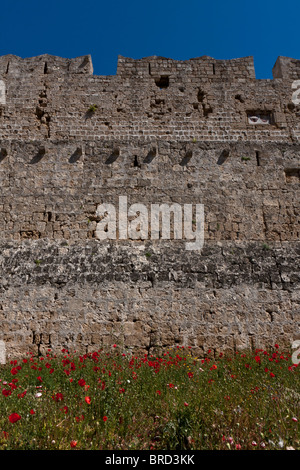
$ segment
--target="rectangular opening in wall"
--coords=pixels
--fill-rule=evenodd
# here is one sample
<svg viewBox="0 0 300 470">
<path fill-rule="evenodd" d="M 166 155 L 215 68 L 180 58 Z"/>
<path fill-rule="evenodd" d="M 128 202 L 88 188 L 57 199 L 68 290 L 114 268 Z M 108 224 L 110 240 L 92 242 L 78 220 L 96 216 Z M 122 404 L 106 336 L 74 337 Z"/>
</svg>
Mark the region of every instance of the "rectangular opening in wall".
<svg viewBox="0 0 300 470">
<path fill-rule="evenodd" d="M 254 125 L 270 125 L 274 124 L 273 112 L 269 111 L 259 111 L 255 110 L 257 111 L 248 111 L 247 114 L 247 119 L 249 124 Z"/>
<path fill-rule="evenodd" d="M 285 174 L 286 183 L 299 183 L 300 181 L 300 168 L 290 168 L 284 170 Z"/>
</svg>

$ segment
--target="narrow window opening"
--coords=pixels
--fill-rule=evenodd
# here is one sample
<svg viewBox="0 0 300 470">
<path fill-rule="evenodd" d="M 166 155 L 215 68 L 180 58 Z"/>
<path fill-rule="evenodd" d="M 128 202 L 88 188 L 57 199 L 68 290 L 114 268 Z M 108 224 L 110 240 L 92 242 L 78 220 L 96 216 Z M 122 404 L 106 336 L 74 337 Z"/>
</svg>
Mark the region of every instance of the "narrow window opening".
<svg viewBox="0 0 300 470">
<path fill-rule="evenodd" d="M 105 162 L 105 164 L 111 164 L 115 162 L 118 158 L 120 155 L 120 149 L 118 148 L 114 148 L 111 154 L 107 159 Z"/>
<path fill-rule="evenodd" d="M 8 61 L 6 69 L 6 74 L 8 74 L 9 68 L 10 63 Z"/>
<path fill-rule="evenodd" d="M 229 150 L 228 149 L 224 149 L 218 159 L 217 163 L 218 165 L 222 165 L 226 161 L 230 154 Z"/>
<path fill-rule="evenodd" d="M 134 157 L 133 167 L 137 167 L 140 168 L 141 166 L 138 160 L 138 158 L 136 154 Z"/>
<path fill-rule="evenodd" d="M 256 158 L 257 166 L 261 166 L 260 161 L 260 156 L 259 151 L 256 151 Z"/>
<path fill-rule="evenodd" d="M 5 158 L 8 154 L 7 150 L 5 148 L 1 148 L 0 153 L 0 162 L 5 159 Z"/>
<path fill-rule="evenodd" d="M 215 64 L 213 64 L 213 75 L 215 75 Z"/>
<path fill-rule="evenodd" d="M 29 163 L 30 164 L 36 164 L 40 162 L 45 155 L 46 153 L 46 149 L 43 147 L 39 149 L 37 154 L 33 157 Z"/>
<path fill-rule="evenodd" d="M 203 90 L 199 89 L 198 92 L 197 96 L 198 102 L 203 102 L 205 94 Z"/>
<path fill-rule="evenodd" d="M 48 69 L 47 62 L 45 62 L 44 67 L 44 74 L 47 74 L 48 73 Z"/>
<path fill-rule="evenodd" d="M 185 155 L 181 161 L 180 164 L 180 166 L 187 166 L 187 165 L 190 161 L 193 155 L 193 154 L 192 150 L 187 150 Z"/>
</svg>

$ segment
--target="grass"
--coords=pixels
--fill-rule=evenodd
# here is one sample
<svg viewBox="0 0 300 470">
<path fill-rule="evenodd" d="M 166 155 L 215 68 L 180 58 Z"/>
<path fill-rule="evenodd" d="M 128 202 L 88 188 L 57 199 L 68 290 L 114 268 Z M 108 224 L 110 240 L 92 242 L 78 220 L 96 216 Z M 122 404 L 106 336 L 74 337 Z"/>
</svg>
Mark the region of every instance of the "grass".
<svg viewBox="0 0 300 470">
<path fill-rule="evenodd" d="M 30 450 L 61 449 L 162 450 L 274 449 L 299 448 L 299 367 L 293 365 L 290 352 L 281 352 L 277 347 L 270 351 L 257 350 L 253 353 L 219 354 L 214 357 L 210 350 L 203 358 L 194 358 L 190 348 L 179 347 L 167 350 L 161 357 L 151 356 L 137 356 L 121 351 L 115 344 L 108 353 L 102 350 L 83 355 L 64 350 L 57 356 L 49 350 L 45 357 L 35 357 L 29 353 L 23 358 L 13 360 L 0 368 L 0 449 Z"/>
</svg>

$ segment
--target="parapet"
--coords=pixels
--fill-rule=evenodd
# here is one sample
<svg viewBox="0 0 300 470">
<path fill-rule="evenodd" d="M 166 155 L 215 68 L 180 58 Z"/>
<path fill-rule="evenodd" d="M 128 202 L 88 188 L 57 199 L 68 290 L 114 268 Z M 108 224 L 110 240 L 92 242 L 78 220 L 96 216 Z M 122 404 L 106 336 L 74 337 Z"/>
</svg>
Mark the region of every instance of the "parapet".
<svg viewBox="0 0 300 470">
<path fill-rule="evenodd" d="M 23 74 L 29 75 L 32 74 L 53 74 L 60 75 L 68 73 L 79 74 L 93 74 L 93 69 L 91 57 L 90 55 L 81 56 L 73 59 L 68 59 L 47 54 L 24 59 L 14 55 L 6 55 L 0 57 L 0 75 L 10 75 L 19 76 Z"/>
<path fill-rule="evenodd" d="M 300 79 L 300 60 L 293 59 L 288 57 L 279 56 L 277 59 L 275 64 L 273 68 L 273 78 L 281 78 L 287 80 L 293 81 L 294 80 Z"/>
<path fill-rule="evenodd" d="M 242 80 L 256 80 L 253 56 L 224 60 L 218 60 L 208 56 L 204 56 L 182 61 L 158 56 L 151 56 L 138 59 L 134 59 L 118 55 L 117 75 L 121 78 L 153 78 L 157 81 L 161 80 L 164 88 L 164 83 L 170 78 L 174 80 L 178 77 L 188 76 L 193 80 L 198 79 L 211 80 L 223 80 L 229 82 Z M 78 74 L 93 75 L 93 68 L 91 56 L 85 55 L 70 59 L 47 54 L 29 58 L 23 58 L 11 54 L 0 57 L 0 77 L 13 76 L 53 74 L 57 76 L 69 74 Z M 287 57 L 279 56 L 273 68 L 273 78 L 289 81 L 300 79 L 300 60 Z"/>
<path fill-rule="evenodd" d="M 173 77 L 181 75 L 188 75 L 192 77 L 201 78 L 235 80 L 242 78 L 247 79 L 255 79 L 255 73 L 253 57 L 249 57 L 227 60 L 217 60 L 208 56 L 204 56 L 183 61 L 154 56 L 143 58 L 137 60 L 118 56 L 118 60 L 117 75 L 123 77 L 139 76 L 143 77 L 147 77 L 151 76 L 158 79 L 161 77 Z"/>
</svg>

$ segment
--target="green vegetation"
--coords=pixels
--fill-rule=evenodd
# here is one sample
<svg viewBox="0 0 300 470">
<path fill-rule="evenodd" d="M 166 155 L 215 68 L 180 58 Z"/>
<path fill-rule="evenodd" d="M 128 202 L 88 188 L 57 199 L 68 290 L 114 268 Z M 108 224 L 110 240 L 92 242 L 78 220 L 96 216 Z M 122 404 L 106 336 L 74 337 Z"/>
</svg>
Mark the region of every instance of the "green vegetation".
<svg viewBox="0 0 300 470">
<path fill-rule="evenodd" d="M 0 449 L 110 449 L 115 450 L 142 449 L 189 450 L 204 449 L 285 449 L 289 447 L 299 450 L 299 367 L 293 364 L 290 354 L 279 350 L 278 345 L 270 351 L 257 350 L 252 353 L 238 353 L 230 355 L 208 351 L 203 358 L 194 357 L 190 348 L 179 347 L 167 350 L 161 356 L 133 355 L 114 344 L 109 352 L 100 350 L 84 355 L 72 354 L 64 349 L 59 357 L 48 350 L 45 356 L 35 357 L 31 353 L 0 368 Z"/>
</svg>

